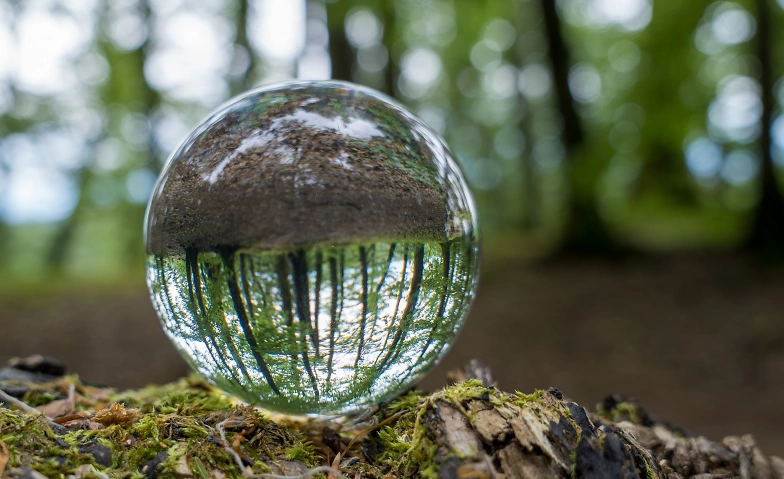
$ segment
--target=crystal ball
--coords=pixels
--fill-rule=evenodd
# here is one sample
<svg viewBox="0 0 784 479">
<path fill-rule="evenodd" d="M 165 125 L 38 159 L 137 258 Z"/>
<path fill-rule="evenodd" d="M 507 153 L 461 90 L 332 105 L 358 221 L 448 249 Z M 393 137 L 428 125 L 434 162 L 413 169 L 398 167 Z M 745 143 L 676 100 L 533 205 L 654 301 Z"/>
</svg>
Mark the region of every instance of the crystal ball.
<svg viewBox="0 0 784 479">
<path fill-rule="evenodd" d="M 347 414 L 386 400 L 413 384 L 446 353 L 464 322 L 474 294 L 477 277 L 478 251 L 475 204 L 460 169 L 441 137 L 404 108 L 374 90 L 342 82 L 287 82 L 251 91 L 234 98 L 197 126 L 165 164 L 148 207 L 145 223 L 147 281 L 153 303 L 167 335 L 190 365 L 215 386 L 248 403 L 288 414 Z"/>
</svg>

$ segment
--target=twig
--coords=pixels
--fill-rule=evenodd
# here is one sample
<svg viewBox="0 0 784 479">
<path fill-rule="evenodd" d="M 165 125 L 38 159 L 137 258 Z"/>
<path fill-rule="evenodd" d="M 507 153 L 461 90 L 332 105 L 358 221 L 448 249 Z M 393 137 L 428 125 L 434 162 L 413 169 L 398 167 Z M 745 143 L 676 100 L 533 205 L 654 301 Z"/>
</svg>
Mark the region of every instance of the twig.
<svg viewBox="0 0 784 479">
<path fill-rule="evenodd" d="M 0 401 L 4 402 L 4 403 L 13 405 L 20 409 L 24 412 L 35 415 L 43 417 L 46 423 L 53 429 L 60 427 L 63 427 L 57 424 L 47 417 L 40 411 L 9 395 L 4 391 L 0 388 Z"/>
<path fill-rule="evenodd" d="M 269 474 L 262 474 L 249 476 L 253 478 L 266 479 L 307 479 L 318 473 L 325 472 L 336 475 L 337 479 L 347 479 L 340 471 L 328 466 L 319 466 L 309 470 L 303 474 L 298 476 L 293 476 Z"/>
<path fill-rule="evenodd" d="M 32 414 L 42 415 L 42 413 L 36 409 L 13 397 L 9 395 L 4 391 L 0 388 L 0 401 L 1 401 L 7 404 L 13 405 L 25 412 Z"/>
<path fill-rule="evenodd" d="M 395 420 L 408 411 L 401 411 L 371 427 L 357 434 L 349 443 L 346 448 L 347 451 L 353 446 L 356 441 L 373 431 Z"/>
<path fill-rule="evenodd" d="M 75 384 L 71 383 L 68 387 L 67 399 L 71 410 L 75 410 Z"/>
<path fill-rule="evenodd" d="M 378 409 L 378 407 L 368 407 L 358 415 L 350 421 L 348 422 L 348 426 L 354 429 L 358 427 L 369 427 L 375 424 L 366 425 L 368 422 L 372 422 L 376 420 L 375 413 Z"/>
<path fill-rule="evenodd" d="M 242 477 L 248 479 L 307 479 L 320 472 L 329 472 L 336 475 L 336 479 L 347 479 L 340 471 L 328 466 L 318 466 L 299 476 L 292 476 L 268 474 L 262 474 L 258 475 L 250 473 L 251 469 L 244 465 L 240 456 L 231 446 L 226 438 L 224 426 L 231 419 L 228 418 L 218 423 L 216 427 L 219 433 L 224 449 L 233 457 L 236 464 L 242 473 Z"/>
<path fill-rule="evenodd" d="M 240 456 L 229 444 L 226 438 L 224 426 L 230 419 L 228 418 L 217 424 L 217 429 L 220 435 L 224 449 L 232 455 L 236 463 L 243 475 L 243 477 L 248 477 L 246 468 L 242 461 Z"/>
</svg>

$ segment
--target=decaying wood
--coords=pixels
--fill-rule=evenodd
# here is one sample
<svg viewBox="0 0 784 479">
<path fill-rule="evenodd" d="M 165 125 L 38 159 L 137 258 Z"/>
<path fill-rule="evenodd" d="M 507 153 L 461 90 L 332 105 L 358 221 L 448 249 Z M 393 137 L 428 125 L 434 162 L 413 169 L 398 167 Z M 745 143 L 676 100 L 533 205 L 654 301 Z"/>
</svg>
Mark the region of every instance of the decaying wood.
<svg viewBox="0 0 784 479">
<path fill-rule="evenodd" d="M 108 389 L 90 388 L 69 377 L 56 378 L 30 369 L 0 368 L 0 388 L 18 399 L 39 397 L 44 390 L 56 401 L 71 401 L 69 410 L 37 404 L 40 410 L 57 417 L 42 418 L 39 413 L 9 411 L 16 403 L 0 404 L 0 450 L 0 474 L 3 478 L 42 477 L 40 472 L 71 477 L 270 477 L 274 474 L 290 477 L 365 477 L 374 478 L 417 477 L 471 479 L 551 478 L 784 479 L 784 460 L 763 455 L 751 436 L 727 437 L 718 443 L 658 420 L 635 401 L 615 394 L 606 398 L 593 413 L 570 401 L 556 388 L 529 394 L 507 394 L 495 388 L 490 370 L 474 361 L 451 377 L 464 381 L 432 394 L 409 394 L 380 408 L 371 416 L 343 422 L 275 417 L 275 423 L 248 407 L 237 405 L 197 380 L 140 392 L 115 393 Z M 40 440 L 20 439 L 36 420 L 42 429 Z M 111 401 L 125 397 L 140 409 L 122 406 Z M 177 400 L 197 403 L 176 405 Z M 94 431 L 84 436 L 78 430 Z"/>
<path fill-rule="evenodd" d="M 451 404 L 439 400 L 425 415 L 427 428 L 438 446 L 436 461 L 441 467 L 441 477 L 550 478 L 694 478 L 704 479 L 737 478 L 784 479 L 784 461 L 776 457 L 767 458 L 755 444 L 752 436 L 728 437 L 720 442 L 713 442 L 703 437 L 692 436 L 659 422 L 644 424 L 632 420 L 627 414 L 631 414 L 639 422 L 641 408 L 632 402 L 619 402 L 614 409 L 603 411 L 603 415 L 587 413 L 584 408 L 548 392 L 535 404 L 524 407 L 499 406 L 482 399 L 468 401 L 463 406 L 469 413 L 468 417 Z M 608 417 L 618 419 L 614 423 Z"/>
</svg>

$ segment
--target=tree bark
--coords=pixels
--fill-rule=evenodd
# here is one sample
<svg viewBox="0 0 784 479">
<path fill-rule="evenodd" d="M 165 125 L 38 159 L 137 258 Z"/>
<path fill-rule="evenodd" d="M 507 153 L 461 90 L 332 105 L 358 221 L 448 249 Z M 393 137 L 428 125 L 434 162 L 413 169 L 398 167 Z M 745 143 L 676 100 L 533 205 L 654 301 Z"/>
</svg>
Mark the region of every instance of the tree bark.
<svg viewBox="0 0 784 479">
<path fill-rule="evenodd" d="M 569 478 L 716 479 L 723 478 L 784 479 L 784 460 L 763 455 L 750 436 L 728 437 L 717 443 L 658 420 L 635 401 L 614 394 L 599 404 L 595 414 L 570 401 L 556 388 L 529 394 L 507 394 L 494 387 L 491 372 L 475 360 L 451 378 L 463 381 L 431 394 L 409 393 L 376 409 L 372 422 L 358 423 L 369 416 L 349 422 L 279 417 L 276 424 L 256 409 L 236 404 L 195 377 L 169 385 L 119 393 L 85 385 L 65 376 L 63 365 L 41 356 L 19 360 L 0 372 L 0 439 L 0 478 L 41 478 L 41 473 L 74 477 L 124 477 L 135 472 L 150 477 L 263 477 L 269 473 L 304 478 L 318 471 L 333 478 L 393 478 L 397 477 L 533 479 Z M 43 396 L 63 397 L 38 406 L 47 417 L 34 415 L 17 397 L 40 402 Z"/>
<path fill-rule="evenodd" d="M 770 12 L 768 0 L 757 0 L 757 55 L 760 67 L 760 79 L 762 110 L 760 125 L 761 130 L 759 144 L 762 157 L 761 172 L 759 180 L 761 193 L 759 202 L 754 215 L 751 231 L 746 244 L 748 249 L 781 249 L 784 245 L 784 202 L 776 176 L 776 168 L 773 160 L 771 131 L 775 106 L 774 87 L 775 72 L 772 55 L 773 41 L 770 26 Z"/>
</svg>

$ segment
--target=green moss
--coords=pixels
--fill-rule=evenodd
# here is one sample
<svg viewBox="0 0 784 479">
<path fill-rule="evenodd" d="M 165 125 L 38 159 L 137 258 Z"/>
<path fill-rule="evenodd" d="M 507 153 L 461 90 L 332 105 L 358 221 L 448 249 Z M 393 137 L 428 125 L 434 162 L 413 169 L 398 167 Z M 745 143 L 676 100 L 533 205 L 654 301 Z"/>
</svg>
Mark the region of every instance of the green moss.
<svg viewBox="0 0 784 479">
<path fill-rule="evenodd" d="M 532 403 L 541 403 L 544 398 L 545 391 L 541 390 L 537 390 L 533 393 L 527 394 L 517 391 L 516 392 L 512 402 L 516 405 L 520 407 L 524 407 Z"/>
<path fill-rule="evenodd" d="M 576 476 L 577 458 L 577 454 L 576 449 L 570 454 L 571 464 L 570 477 L 575 478 Z"/>
<path fill-rule="evenodd" d="M 611 409 L 609 410 L 603 408 L 601 404 L 597 405 L 597 413 L 603 418 L 611 422 L 630 421 L 636 424 L 642 424 L 642 420 L 638 408 L 635 404 L 628 402 L 620 402 Z"/>
<path fill-rule="evenodd" d="M 54 400 L 61 398 L 62 396 L 58 394 L 45 391 L 41 391 L 36 389 L 32 389 L 26 393 L 22 399 L 25 403 L 33 407 L 35 407 L 47 404 Z"/>
<path fill-rule="evenodd" d="M 117 392 L 102 390 L 95 394 L 97 409 L 108 407 L 115 401 L 140 410 L 138 419 L 129 424 L 114 424 L 100 430 L 71 430 L 61 435 L 53 433 L 44 419 L 0 408 L 0 438 L 10 447 L 10 467 L 26 465 L 49 477 L 66 477 L 82 465 L 89 464 L 99 473 L 112 478 L 142 479 L 141 468 L 166 450 L 168 456 L 158 467 L 161 476 L 170 477 L 178 470 L 189 469 L 194 478 L 204 479 L 217 469 L 230 478 L 241 478 L 241 472 L 221 441 L 218 425 L 229 417 L 225 432 L 227 444 L 234 444 L 238 434 L 244 435 L 236 441 L 242 453 L 255 461 L 252 470 L 255 474 L 278 473 L 284 461 L 301 461 L 309 467 L 330 463 L 331 459 L 299 432 L 295 425 L 279 425 L 269 419 L 258 409 L 240 406 L 199 378 L 190 377 L 165 386 L 152 386 L 136 391 Z M 346 477 L 353 477 L 358 471 L 363 478 L 380 479 L 385 476 L 402 477 L 437 478 L 439 467 L 436 461 L 438 448 L 427 429 L 426 413 L 444 403 L 456 408 L 472 421 L 471 400 L 483 399 L 500 407 L 526 407 L 548 400 L 541 390 L 529 395 L 507 395 L 474 380 L 453 385 L 431 395 L 412 391 L 381 408 L 375 419 L 380 422 L 393 417 L 388 423 L 369 434 L 368 439 L 376 443 L 380 452 L 372 465 L 362 460 L 343 472 Z M 112 450 L 112 463 L 108 468 L 97 464 L 91 455 L 79 452 L 80 445 L 96 441 Z M 62 390 L 63 384 L 40 385 L 41 395 Z M 89 396 L 91 389 L 77 384 L 80 394 Z M 360 454 L 357 443 L 352 454 Z M 566 408 L 561 415 L 570 417 Z"/>
<path fill-rule="evenodd" d="M 314 462 L 314 448 L 311 443 L 303 442 L 292 447 L 285 452 L 285 458 L 290 461 L 297 460 L 309 465 L 312 466 Z"/>
<path fill-rule="evenodd" d="M 389 406 L 389 409 L 392 414 L 405 410 L 415 409 L 423 400 L 423 394 L 417 391 L 410 391 L 392 402 Z"/>
<path fill-rule="evenodd" d="M 487 387 L 480 381 L 476 379 L 470 379 L 465 382 L 454 384 L 445 388 L 441 391 L 430 396 L 428 400 L 440 399 L 440 397 L 447 399 L 455 405 L 459 405 L 463 402 L 473 399 L 477 399 L 484 395 L 495 392 L 495 390 Z"/>
<path fill-rule="evenodd" d="M 128 407 L 138 408 L 144 412 L 176 413 L 186 415 L 190 415 L 208 412 L 223 411 L 230 409 L 239 403 L 224 394 L 196 375 L 192 375 L 178 381 L 161 386 L 153 385 L 136 391 L 125 391 L 109 395 L 112 401 L 124 404 Z"/>
<path fill-rule="evenodd" d="M 401 477 L 437 478 L 439 469 L 435 461 L 438 447 L 429 436 L 423 420 L 425 413 L 436 405 L 437 401 L 443 401 L 460 410 L 472 421 L 472 415 L 465 408 L 465 402 L 488 395 L 492 398 L 498 392 L 485 386 L 479 380 L 471 380 L 452 385 L 438 392 L 426 397 L 418 393 L 408 393 L 390 406 L 391 412 L 402 414 L 394 423 L 379 430 L 377 434 L 377 439 L 383 451 L 376 461 L 384 471 L 388 470 Z"/>
<path fill-rule="evenodd" d="M 195 378 L 187 378 L 171 384 L 118 393 L 109 391 L 109 398 L 141 409 L 144 413 L 133 415 L 130 424 L 122 423 L 95 430 L 72 429 L 55 433 L 43 417 L 0 408 L 0 439 L 8 446 L 10 454 L 9 467 L 28 466 L 48 477 L 64 477 L 74 473 L 79 466 L 89 465 L 96 471 L 109 477 L 142 478 L 141 467 L 166 450 L 167 457 L 158 467 L 161 477 L 171 477 L 176 470 L 187 467 L 196 478 L 210 477 L 210 470 L 219 470 L 230 478 L 241 478 L 241 472 L 219 438 L 218 424 L 231 417 L 225 435 L 229 444 L 233 443 L 236 435 L 244 431 L 243 453 L 257 459 L 253 469 L 257 473 L 273 472 L 266 463 L 297 459 L 311 467 L 322 462 L 311 444 L 296 430 L 282 427 L 267 419 L 261 411 L 246 407 L 237 407 L 232 399 L 218 392 L 203 381 Z M 97 464 L 93 456 L 79 450 L 89 443 L 97 443 L 110 449 L 112 453 L 112 464 L 108 467 Z M 94 392 L 101 409 L 111 404 L 106 402 L 107 392 L 76 383 L 75 388 L 87 395 Z M 62 386 L 62 380 L 58 383 L 34 385 L 40 392 L 34 397 L 55 397 Z"/>
</svg>

